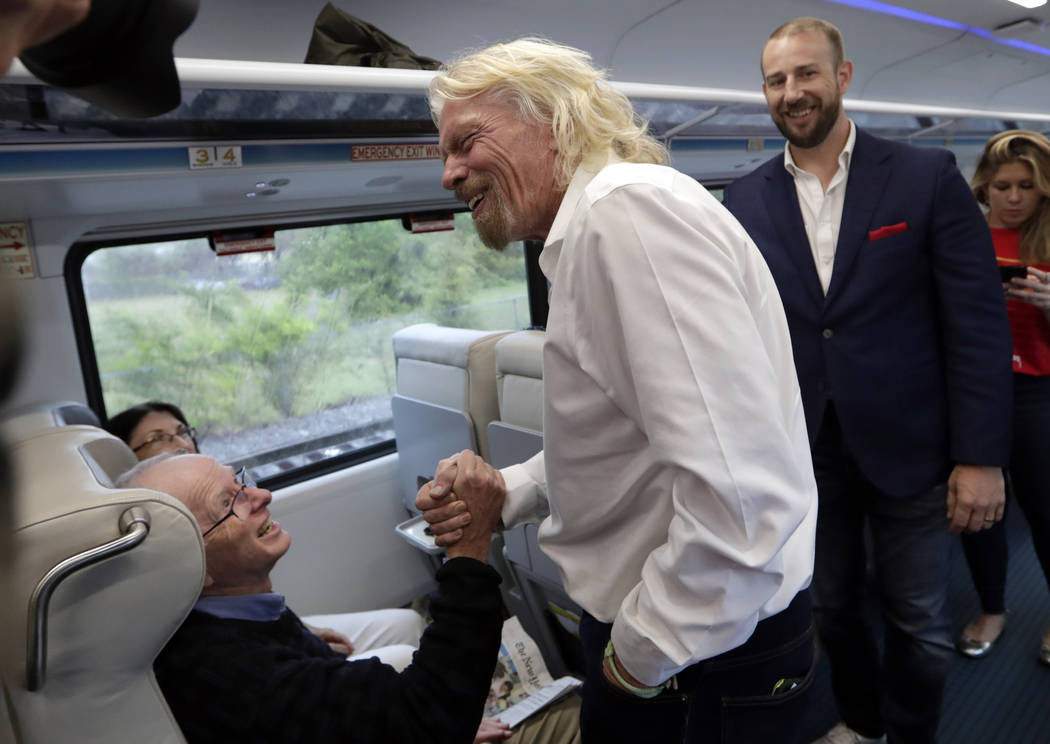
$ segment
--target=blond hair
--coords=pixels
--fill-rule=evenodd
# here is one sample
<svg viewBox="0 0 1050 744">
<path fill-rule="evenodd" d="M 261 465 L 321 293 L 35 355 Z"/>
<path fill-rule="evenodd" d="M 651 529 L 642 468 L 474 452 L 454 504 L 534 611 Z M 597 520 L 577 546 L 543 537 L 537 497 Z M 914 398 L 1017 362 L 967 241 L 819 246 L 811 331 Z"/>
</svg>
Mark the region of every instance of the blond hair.
<svg viewBox="0 0 1050 744">
<path fill-rule="evenodd" d="M 628 98 L 608 84 L 604 71 L 595 68 L 586 52 L 541 38 L 528 37 L 511 42 L 498 44 L 466 55 L 442 67 L 429 86 L 429 100 L 433 118 L 438 123 L 444 103 L 489 95 L 515 106 L 521 117 L 532 122 L 550 125 L 560 168 L 558 185 L 566 185 L 580 164 L 602 165 L 611 149 L 621 160 L 639 163 L 667 163 L 667 149 L 647 132 L 647 122 L 638 118 Z"/>
<path fill-rule="evenodd" d="M 1042 197 L 1033 216 L 1022 226 L 1019 253 L 1023 263 L 1050 263 L 1050 141 L 1043 135 L 1036 132 L 1024 130 L 1008 130 L 998 133 L 989 139 L 979 160 L 971 185 L 974 195 L 982 205 L 988 206 L 988 187 L 1001 166 L 1015 162 L 1025 163 L 1031 168 L 1035 187 Z"/>
<path fill-rule="evenodd" d="M 775 29 L 769 37 L 766 44 L 776 39 L 784 38 L 807 32 L 819 32 L 825 36 L 831 48 L 833 70 L 837 70 L 845 59 L 844 45 L 841 33 L 838 28 L 829 22 L 822 19 L 810 17 L 801 17 L 788 22 Z"/>
</svg>

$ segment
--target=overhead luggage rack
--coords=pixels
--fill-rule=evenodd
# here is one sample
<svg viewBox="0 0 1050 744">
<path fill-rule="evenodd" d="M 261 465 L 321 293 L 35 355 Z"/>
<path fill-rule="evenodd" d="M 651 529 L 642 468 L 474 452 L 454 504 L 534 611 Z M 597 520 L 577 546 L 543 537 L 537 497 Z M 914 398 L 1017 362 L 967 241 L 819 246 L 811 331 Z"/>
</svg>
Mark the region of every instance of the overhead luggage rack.
<svg viewBox="0 0 1050 744">
<path fill-rule="evenodd" d="M 354 138 L 395 136 L 437 140 L 426 99 L 426 88 L 434 73 L 430 71 L 184 58 L 176 60 L 182 87 L 182 103 L 170 113 L 147 119 L 122 119 L 71 95 L 40 83 L 18 62 L 0 82 L 0 145 L 149 140 Z M 782 138 L 769 117 L 763 95 L 757 91 L 613 81 L 613 85 L 630 97 L 657 137 L 671 137 L 673 144 L 688 138 Z M 983 138 L 1008 127 L 1050 130 L 1050 114 L 936 106 L 845 98 L 846 110 L 860 125 L 884 136 L 903 138 L 928 135 L 941 140 L 955 136 Z"/>
</svg>

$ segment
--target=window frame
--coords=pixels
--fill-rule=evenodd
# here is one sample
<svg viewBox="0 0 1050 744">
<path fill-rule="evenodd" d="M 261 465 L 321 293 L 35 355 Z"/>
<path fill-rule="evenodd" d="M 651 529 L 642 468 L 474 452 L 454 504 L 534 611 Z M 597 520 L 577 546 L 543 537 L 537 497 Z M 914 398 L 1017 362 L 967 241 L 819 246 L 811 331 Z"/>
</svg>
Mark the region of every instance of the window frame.
<svg viewBox="0 0 1050 744">
<path fill-rule="evenodd" d="M 63 272 L 87 404 L 103 422 L 108 418 L 105 405 L 100 373 L 91 330 L 82 278 L 82 267 L 87 258 L 98 250 L 142 243 L 198 239 L 207 239 L 214 229 L 196 226 L 191 230 L 140 234 L 133 237 L 89 239 L 74 242 L 65 256 Z M 257 479 L 260 487 L 273 490 L 303 482 L 396 452 L 396 440 L 392 437 L 387 440 Z M 539 249 L 529 250 L 527 242 L 523 252 L 526 264 L 526 286 L 530 315 L 530 328 L 541 328 L 545 325 L 547 300 L 544 280 L 544 292 L 537 292 L 536 276 L 542 277 L 538 263 Z M 343 217 L 282 223 L 263 223 L 277 230 L 289 230 L 407 219 L 410 212 L 396 212 L 349 218 Z M 227 230 L 258 229 L 260 223 L 222 228 Z M 447 211 L 458 213 L 468 211 L 460 209 Z"/>
</svg>

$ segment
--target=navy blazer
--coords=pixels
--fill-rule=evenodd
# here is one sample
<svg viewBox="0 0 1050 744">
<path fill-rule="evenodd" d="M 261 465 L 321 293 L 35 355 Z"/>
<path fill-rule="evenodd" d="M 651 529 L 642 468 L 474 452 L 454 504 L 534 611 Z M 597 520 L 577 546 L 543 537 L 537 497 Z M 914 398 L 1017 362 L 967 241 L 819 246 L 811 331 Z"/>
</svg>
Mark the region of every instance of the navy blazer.
<svg viewBox="0 0 1050 744">
<path fill-rule="evenodd" d="M 834 401 L 845 442 L 865 477 L 892 497 L 917 493 L 945 480 L 954 463 L 1005 466 L 1008 460 L 1011 408 L 1011 345 L 1007 316 L 989 228 L 950 151 L 939 148 L 920 148 L 875 137 L 858 128 L 851 160 L 833 272 L 826 296 L 822 291 L 800 210 L 794 180 L 785 168 L 782 154 L 726 188 L 724 202 L 754 239 L 770 267 L 785 306 L 810 439 L 814 441 L 828 400 Z"/>
</svg>

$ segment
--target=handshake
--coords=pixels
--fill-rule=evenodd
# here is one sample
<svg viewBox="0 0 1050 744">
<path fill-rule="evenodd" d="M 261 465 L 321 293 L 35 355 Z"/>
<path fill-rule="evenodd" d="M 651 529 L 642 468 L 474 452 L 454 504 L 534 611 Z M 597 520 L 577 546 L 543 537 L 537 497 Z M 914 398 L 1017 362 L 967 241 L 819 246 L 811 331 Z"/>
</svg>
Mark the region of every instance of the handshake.
<svg viewBox="0 0 1050 744">
<path fill-rule="evenodd" d="M 447 548 L 448 557 L 471 557 L 483 562 L 487 561 L 492 533 L 499 522 L 506 491 L 502 475 L 471 450 L 464 450 L 439 462 L 433 479 L 420 488 L 415 503 L 428 524 L 438 546 Z"/>
</svg>

